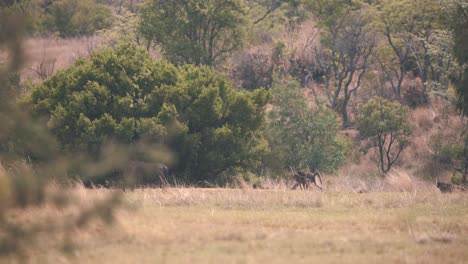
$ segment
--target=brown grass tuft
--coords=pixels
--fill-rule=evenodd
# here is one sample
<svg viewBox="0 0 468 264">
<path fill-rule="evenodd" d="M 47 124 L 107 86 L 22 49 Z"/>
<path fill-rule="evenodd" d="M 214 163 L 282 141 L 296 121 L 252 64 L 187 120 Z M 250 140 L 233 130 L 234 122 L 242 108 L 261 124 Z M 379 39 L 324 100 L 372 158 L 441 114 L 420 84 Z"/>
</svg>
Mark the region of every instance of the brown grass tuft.
<svg viewBox="0 0 468 264">
<path fill-rule="evenodd" d="M 389 190 L 393 191 L 402 192 L 413 192 L 424 191 L 429 192 L 438 191 L 434 183 L 433 184 L 416 179 L 410 175 L 403 169 L 396 168 L 389 172 L 386 177 L 385 181 L 388 186 Z"/>
<path fill-rule="evenodd" d="M 66 68 L 75 62 L 80 57 L 87 57 L 95 49 L 102 46 L 104 43 L 99 37 L 93 36 L 87 36 L 89 37 L 69 38 L 65 39 L 54 37 L 43 37 L 31 38 L 26 41 L 24 45 L 26 53 L 28 59 L 22 76 L 23 79 L 37 81 L 35 80 L 45 79 L 37 71 L 41 69 L 48 75 L 44 77 L 50 76 L 58 70 Z"/>
</svg>

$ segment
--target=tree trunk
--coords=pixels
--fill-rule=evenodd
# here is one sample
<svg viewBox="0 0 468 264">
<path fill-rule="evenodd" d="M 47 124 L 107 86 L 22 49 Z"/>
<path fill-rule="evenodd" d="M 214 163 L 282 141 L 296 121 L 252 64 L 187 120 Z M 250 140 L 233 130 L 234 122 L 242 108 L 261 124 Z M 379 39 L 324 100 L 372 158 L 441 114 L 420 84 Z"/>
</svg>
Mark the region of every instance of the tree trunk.
<svg viewBox="0 0 468 264">
<path fill-rule="evenodd" d="M 344 129 L 348 127 L 349 125 L 349 120 L 347 110 L 347 106 L 349 101 L 349 97 L 346 96 L 343 101 L 341 107 L 342 125 Z"/>
</svg>

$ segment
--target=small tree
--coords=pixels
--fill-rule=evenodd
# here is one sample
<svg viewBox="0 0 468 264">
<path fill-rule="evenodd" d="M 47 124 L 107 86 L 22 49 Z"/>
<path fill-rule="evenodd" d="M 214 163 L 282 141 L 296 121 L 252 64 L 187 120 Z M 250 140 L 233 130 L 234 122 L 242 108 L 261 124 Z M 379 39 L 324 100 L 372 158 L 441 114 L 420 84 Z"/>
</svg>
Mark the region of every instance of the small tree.
<svg viewBox="0 0 468 264">
<path fill-rule="evenodd" d="M 370 143 L 365 149 L 378 148 L 379 162 L 380 168 L 383 173 L 387 173 L 398 159 L 401 153 L 408 145 L 408 137 L 411 133 L 411 128 L 408 119 L 408 108 L 402 105 L 398 102 L 392 102 L 382 98 L 378 97 L 372 99 L 366 104 L 362 108 L 358 117 L 358 129 L 363 139 L 369 139 Z"/>
<path fill-rule="evenodd" d="M 287 168 L 291 166 L 302 169 L 315 168 L 325 171 L 332 171 L 338 168 L 346 159 L 346 145 L 344 141 L 339 138 L 340 125 L 335 113 L 331 110 L 319 108 L 317 111 L 310 108 L 298 81 L 281 81 L 275 80 L 271 89 L 273 97 L 273 108 L 270 113 L 269 120 L 268 132 L 273 150 L 273 154 L 280 158 L 274 162 L 273 166 L 278 168 L 278 163 L 281 163 L 283 169 Z"/>
</svg>

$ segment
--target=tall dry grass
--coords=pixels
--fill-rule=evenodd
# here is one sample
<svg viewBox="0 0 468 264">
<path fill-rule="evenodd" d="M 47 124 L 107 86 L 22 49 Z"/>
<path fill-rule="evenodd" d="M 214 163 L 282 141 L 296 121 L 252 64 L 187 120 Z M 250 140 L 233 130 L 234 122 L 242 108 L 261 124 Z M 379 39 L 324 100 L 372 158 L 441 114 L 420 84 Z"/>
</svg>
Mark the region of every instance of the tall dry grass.
<svg viewBox="0 0 468 264">
<path fill-rule="evenodd" d="M 37 72 L 40 66 L 44 65 L 49 76 L 56 72 L 58 70 L 66 68 L 75 62 L 78 58 L 88 56 L 95 49 L 101 47 L 104 43 L 102 39 L 96 36 L 90 36 L 65 39 L 51 36 L 52 37 L 36 37 L 26 40 L 24 44 L 27 60 L 25 67 L 25 69 L 22 74 L 22 78 L 28 80 L 40 80 L 42 76 Z"/>
<path fill-rule="evenodd" d="M 367 193 L 355 193 L 335 192 L 328 190 L 324 192 L 316 191 L 294 190 L 277 188 L 268 190 L 246 189 L 208 188 L 207 189 L 189 188 L 145 189 L 137 189 L 125 194 L 127 203 L 137 208 L 144 208 L 149 206 L 168 207 L 199 207 L 206 208 L 217 207 L 227 209 L 250 209 L 269 210 L 285 208 L 353 208 L 357 207 L 380 208 L 402 208 L 418 204 L 431 207 L 435 207 L 450 203 L 461 199 L 468 203 L 466 194 L 462 193 L 446 195 L 441 193 L 434 187 L 425 183 L 418 182 L 401 172 L 396 173 L 388 179 L 380 182 L 381 190 Z"/>
<path fill-rule="evenodd" d="M 367 159 L 359 163 L 349 164 L 340 170 L 336 176 L 329 176 L 325 178 L 326 185 L 325 188 L 329 191 L 343 193 L 348 193 L 352 192 L 356 193 L 381 192 L 439 192 L 434 181 L 433 181 L 412 175 L 411 172 L 400 167 L 393 168 L 390 172 L 384 175 L 380 173 L 374 161 Z"/>
</svg>

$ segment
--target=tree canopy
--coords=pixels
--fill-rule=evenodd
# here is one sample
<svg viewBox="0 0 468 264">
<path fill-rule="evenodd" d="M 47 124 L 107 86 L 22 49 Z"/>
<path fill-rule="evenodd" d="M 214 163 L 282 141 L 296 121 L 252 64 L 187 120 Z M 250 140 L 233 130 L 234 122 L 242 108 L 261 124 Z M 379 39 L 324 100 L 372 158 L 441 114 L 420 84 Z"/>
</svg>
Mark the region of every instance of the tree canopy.
<svg viewBox="0 0 468 264">
<path fill-rule="evenodd" d="M 163 51 L 170 61 L 176 64 L 186 63 L 200 65 L 213 65 L 224 60 L 228 55 L 242 46 L 244 41 L 244 32 L 246 9 L 243 0 L 189 0 L 183 1 L 161 0 L 147 0 L 140 8 L 140 22 L 139 29 L 144 37 L 161 45 Z"/>
<path fill-rule="evenodd" d="M 454 44 L 453 47 L 453 53 L 462 70 L 460 76 L 456 76 L 454 80 L 458 95 L 457 105 L 464 115 L 468 115 L 468 40 L 468 5 L 463 3 L 461 1 L 453 0 L 448 7 L 446 21 L 448 28 L 452 31 Z"/>
<path fill-rule="evenodd" d="M 349 126 L 348 107 L 351 97 L 356 94 L 362 83 L 363 78 L 368 70 L 372 53 L 376 45 L 376 40 L 375 33 L 370 26 L 372 20 L 370 15 L 371 11 L 369 5 L 360 2 L 351 4 L 349 1 L 337 0 L 330 1 L 326 0 L 317 0 L 312 2 L 312 6 L 314 13 L 319 19 L 319 27 L 324 30 L 321 34 L 321 42 L 324 48 L 322 51 L 322 60 L 325 82 L 325 88 L 327 97 L 333 109 L 341 114 L 343 127 Z"/>
<path fill-rule="evenodd" d="M 189 65 L 178 68 L 166 62 L 153 62 L 146 51 L 129 44 L 95 52 L 90 59 L 82 59 L 73 66 L 58 73 L 38 86 L 32 93 L 33 111 L 37 116 L 48 116 L 48 126 L 60 141 L 65 151 L 73 151 L 84 150 L 93 155 L 99 155 L 100 146 L 112 140 L 126 144 L 142 141 L 167 145 L 176 154 L 176 162 L 173 166 L 174 171 L 188 180 L 215 180 L 220 174 L 236 167 L 251 168 L 256 165 L 267 146 L 261 131 L 264 121 L 263 107 L 268 101 L 268 93 L 262 89 L 253 93 L 237 91 L 223 76 L 208 68 Z"/>
<path fill-rule="evenodd" d="M 371 148 L 378 148 L 379 163 L 381 171 L 385 173 L 389 171 L 394 163 L 398 161 L 401 153 L 408 145 L 408 137 L 411 133 L 411 127 L 408 120 L 408 111 L 407 107 L 403 106 L 398 102 L 392 102 L 379 97 L 372 99 L 361 108 L 358 120 L 358 127 L 360 134 L 363 139 L 370 139 L 370 144 L 366 147 Z"/>
<path fill-rule="evenodd" d="M 95 1 L 83 0 L 78 1 L 74 0 L 61 0 L 52 2 L 47 6 L 44 2 L 46 19 L 45 20 L 46 27 L 50 30 L 59 32 L 62 37 L 69 37 L 94 34 L 97 31 L 111 26 L 113 17 L 112 12 L 107 6 L 93 2 Z"/>
<path fill-rule="evenodd" d="M 333 171 L 345 162 L 346 158 L 346 145 L 344 140 L 339 137 L 340 124 L 334 112 L 325 108 L 321 108 L 314 110 L 309 107 L 308 103 L 298 82 L 293 80 L 285 81 L 280 81 L 276 80 L 271 89 L 274 105 L 269 116 L 269 131 L 272 148 L 278 152 L 283 152 L 283 158 L 279 161 L 285 169 L 291 166 L 302 169 L 314 168 L 329 172 Z"/>
</svg>

